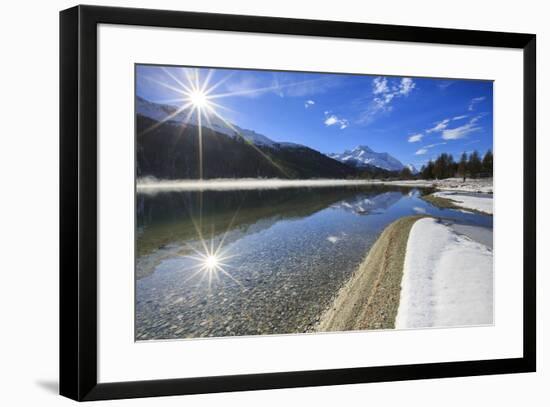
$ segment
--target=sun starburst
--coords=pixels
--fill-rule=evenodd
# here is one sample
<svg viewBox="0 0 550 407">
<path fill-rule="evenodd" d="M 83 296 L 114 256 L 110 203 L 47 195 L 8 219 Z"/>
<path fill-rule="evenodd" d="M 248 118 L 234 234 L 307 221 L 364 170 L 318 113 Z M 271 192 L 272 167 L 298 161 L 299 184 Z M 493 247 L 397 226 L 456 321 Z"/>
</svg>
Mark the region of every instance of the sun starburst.
<svg viewBox="0 0 550 407">
<path fill-rule="evenodd" d="M 228 260 L 236 256 L 230 254 L 222 247 L 223 243 L 223 238 L 215 249 L 214 247 L 214 240 L 212 239 L 209 247 L 203 239 L 201 242 L 202 249 L 197 249 L 191 246 L 190 247 L 194 254 L 194 255 L 183 256 L 193 262 L 191 269 L 195 271 L 186 280 L 190 280 L 198 276 L 200 276 L 199 283 L 203 281 L 206 278 L 208 282 L 208 287 L 210 288 L 213 280 L 219 281 L 220 274 L 225 276 L 232 280 L 239 285 L 241 284 L 228 270 L 232 267 L 228 262 Z"/>
<path fill-rule="evenodd" d="M 146 77 L 151 81 L 178 95 L 179 97 L 164 101 L 179 106 L 144 132 L 148 132 L 168 121 L 180 122 L 185 127 L 189 122 L 197 125 L 198 145 L 199 179 L 203 179 L 203 124 L 207 124 L 212 129 L 212 120 L 216 120 L 218 126 L 231 130 L 236 136 L 241 138 L 261 156 L 284 176 L 288 176 L 287 172 L 265 152 L 244 136 L 239 128 L 230 122 L 220 111 L 225 110 L 232 110 L 216 101 L 223 98 L 242 96 L 254 94 L 259 94 L 271 91 L 279 90 L 284 87 L 295 86 L 311 82 L 307 81 L 292 84 L 271 86 L 267 87 L 242 89 L 232 92 L 215 93 L 214 91 L 230 78 L 232 74 L 226 75 L 216 82 L 211 84 L 215 69 L 209 69 L 207 74 L 201 77 L 202 69 L 194 68 L 167 68 L 163 67 L 162 70 L 170 81 L 163 81 L 153 77 Z"/>
<path fill-rule="evenodd" d="M 196 108 L 203 108 L 207 107 L 208 103 L 208 98 L 202 91 L 198 90 L 189 94 L 189 99 L 192 105 Z"/>
</svg>

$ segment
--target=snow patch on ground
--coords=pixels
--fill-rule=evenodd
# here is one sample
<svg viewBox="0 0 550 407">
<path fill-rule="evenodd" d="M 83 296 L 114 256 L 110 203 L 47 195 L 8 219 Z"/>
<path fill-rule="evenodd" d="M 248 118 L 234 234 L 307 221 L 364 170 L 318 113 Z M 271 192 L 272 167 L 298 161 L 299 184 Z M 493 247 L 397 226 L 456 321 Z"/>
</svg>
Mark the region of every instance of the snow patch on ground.
<svg viewBox="0 0 550 407">
<path fill-rule="evenodd" d="M 446 178 L 448 179 L 436 180 L 411 180 L 389 181 L 379 181 L 380 183 L 399 186 L 420 187 L 432 187 L 441 190 L 448 190 L 464 192 L 468 192 L 493 193 L 493 178 L 487 178 L 473 179 L 467 178 L 465 181 L 461 178 Z"/>
<path fill-rule="evenodd" d="M 456 192 L 441 191 L 433 194 L 434 196 L 448 199 L 452 201 L 456 205 L 466 209 L 472 209 L 480 211 L 489 214 L 493 214 L 493 200 L 492 196 L 479 196 L 455 193 Z"/>
<path fill-rule="evenodd" d="M 434 218 L 424 218 L 417 221 L 411 229 L 407 245 L 399 307 L 395 325 L 398 329 L 413 328 L 485 325 L 493 323 L 493 252 L 485 246 L 453 232 L 451 228 L 439 223 Z"/>
</svg>

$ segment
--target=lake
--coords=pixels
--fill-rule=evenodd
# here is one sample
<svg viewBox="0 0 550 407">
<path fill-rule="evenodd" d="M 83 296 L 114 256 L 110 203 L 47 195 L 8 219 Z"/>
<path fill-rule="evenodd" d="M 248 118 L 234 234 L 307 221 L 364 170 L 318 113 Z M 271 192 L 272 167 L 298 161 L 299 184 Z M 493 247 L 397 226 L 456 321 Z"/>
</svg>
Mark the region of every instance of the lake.
<svg viewBox="0 0 550 407">
<path fill-rule="evenodd" d="M 385 227 L 400 217 L 416 214 L 427 214 L 448 219 L 458 224 L 480 226 L 492 230 L 493 217 L 455 210 L 437 208 L 421 199 L 421 195 L 430 191 L 392 186 L 354 186 L 350 187 L 295 188 L 218 191 L 168 191 L 137 194 L 135 313 L 136 340 L 167 339 L 245 335 L 302 333 L 311 331 L 325 309 L 329 307 L 339 290 L 366 257 L 368 250 Z"/>
</svg>

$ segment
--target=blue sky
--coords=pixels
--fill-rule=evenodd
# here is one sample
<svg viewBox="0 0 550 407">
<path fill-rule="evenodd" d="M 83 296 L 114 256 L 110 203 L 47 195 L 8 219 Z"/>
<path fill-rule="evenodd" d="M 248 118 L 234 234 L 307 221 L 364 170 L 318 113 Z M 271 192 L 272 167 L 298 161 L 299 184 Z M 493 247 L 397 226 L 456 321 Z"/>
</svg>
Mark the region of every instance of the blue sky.
<svg viewBox="0 0 550 407">
<path fill-rule="evenodd" d="M 243 128 L 251 129 L 276 141 L 303 144 L 324 153 L 342 152 L 358 145 L 366 145 L 378 152 L 388 152 L 406 164 L 411 163 L 418 167 L 443 152 L 452 153 L 456 160 L 462 152 L 480 151 L 483 155 L 493 144 L 493 85 L 491 81 L 359 75 L 220 69 L 196 69 L 138 65 L 136 71 L 136 94 L 153 102 L 182 105 L 181 84 L 187 85 L 196 79 L 201 86 L 205 85 L 209 100 L 224 107 L 212 106 L 223 117 Z"/>
</svg>

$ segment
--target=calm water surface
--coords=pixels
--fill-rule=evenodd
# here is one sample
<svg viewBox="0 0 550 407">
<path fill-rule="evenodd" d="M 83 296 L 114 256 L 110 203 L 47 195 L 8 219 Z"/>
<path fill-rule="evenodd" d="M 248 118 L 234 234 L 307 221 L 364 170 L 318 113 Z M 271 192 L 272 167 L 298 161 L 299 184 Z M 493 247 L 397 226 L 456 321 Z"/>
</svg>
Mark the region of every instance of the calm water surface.
<svg viewBox="0 0 550 407">
<path fill-rule="evenodd" d="M 448 209 L 439 209 L 420 199 L 421 190 L 407 188 L 366 186 L 368 187 L 304 188 L 270 190 L 187 192 L 164 192 L 153 195 L 141 194 L 137 195 L 136 288 L 136 340 L 308 332 L 331 302 L 340 288 L 357 268 L 380 233 L 391 222 L 401 217 L 416 214 L 427 214 L 450 219 L 461 224 L 481 226 L 492 229 L 492 217 Z M 206 257 L 217 251 L 218 267 L 205 268 Z"/>
</svg>

